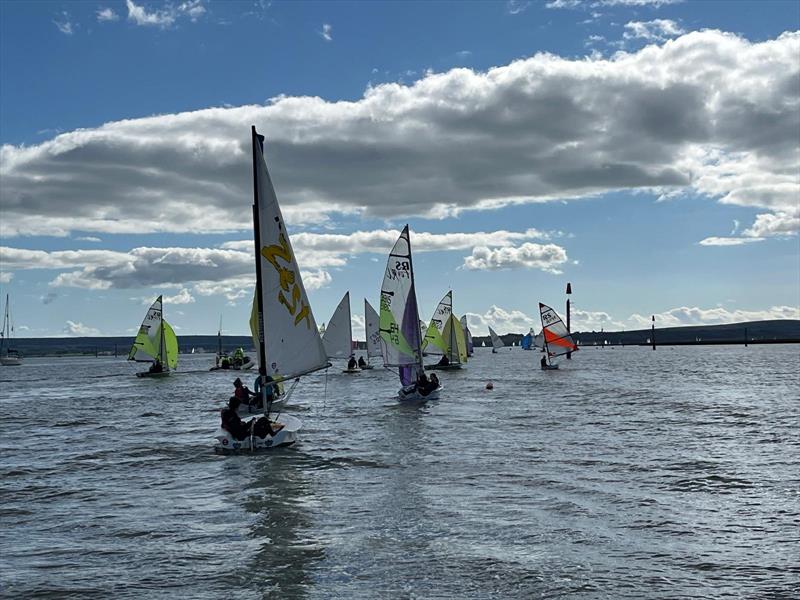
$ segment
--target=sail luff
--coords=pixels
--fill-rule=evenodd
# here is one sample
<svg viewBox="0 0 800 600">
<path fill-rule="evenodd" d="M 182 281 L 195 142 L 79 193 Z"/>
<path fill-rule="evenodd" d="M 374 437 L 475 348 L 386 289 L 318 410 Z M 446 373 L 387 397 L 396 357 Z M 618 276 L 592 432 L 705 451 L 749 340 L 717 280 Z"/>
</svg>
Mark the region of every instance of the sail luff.
<svg viewBox="0 0 800 600">
<path fill-rule="evenodd" d="M 254 239 L 254 249 L 256 280 L 255 290 L 256 328 L 254 334 L 257 338 L 257 350 L 259 358 L 259 374 L 262 380 L 262 388 L 264 388 L 267 361 L 264 322 L 263 293 L 263 280 L 262 263 L 260 255 L 261 245 L 259 183 L 258 173 L 259 173 L 258 155 L 263 152 L 263 137 L 257 134 L 255 126 L 251 126 L 253 170 L 253 190 L 254 194 L 253 211 Z"/>
</svg>

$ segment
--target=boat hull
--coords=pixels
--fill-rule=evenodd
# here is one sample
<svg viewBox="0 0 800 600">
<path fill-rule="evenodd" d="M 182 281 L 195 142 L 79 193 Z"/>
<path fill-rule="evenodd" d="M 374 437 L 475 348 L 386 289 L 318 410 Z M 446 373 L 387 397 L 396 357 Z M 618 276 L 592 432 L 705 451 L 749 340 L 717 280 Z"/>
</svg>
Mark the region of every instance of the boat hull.
<svg viewBox="0 0 800 600">
<path fill-rule="evenodd" d="M 440 392 L 442 391 L 442 385 L 425 395 L 421 394 L 416 388 L 416 386 L 408 386 L 400 389 L 398 392 L 398 400 L 401 402 L 417 402 L 415 403 L 425 402 L 431 400 L 438 400 L 440 396 Z"/>
<path fill-rule="evenodd" d="M 341 372 L 347 374 L 353 374 L 358 373 L 362 370 L 357 368 L 358 369 L 345 369 Z"/>
<path fill-rule="evenodd" d="M 443 370 L 441 371 L 457 370 L 461 369 L 463 365 L 459 363 L 458 364 L 440 365 L 436 364 L 430 365 L 425 365 L 425 370 Z"/>
<path fill-rule="evenodd" d="M 227 431 L 219 428 L 215 437 L 217 441 L 214 447 L 214 453 L 221 455 L 254 454 L 266 453 L 277 448 L 293 445 L 297 440 L 297 432 L 302 426 L 302 422 L 297 418 L 287 415 L 283 415 L 276 421 L 284 426 L 273 436 L 268 436 L 264 438 L 252 437 L 240 441 L 235 439 Z"/>
<path fill-rule="evenodd" d="M 165 371 L 156 373 L 144 372 L 137 372 L 135 377 L 142 378 L 155 378 L 153 379 L 163 378 L 169 376 L 171 372 L 169 371 Z"/>
<path fill-rule="evenodd" d="M 2 357 L 0 360 L 0 365 L 5 366 L 22 366 L 22 359 L 18 357 Z"/>
<path fill-rule="evenodd" d="M 554 370 L 558 370 L 560 365 L 554 364 L 553 365 L 549 365 L 541 366 L 541 370 L 545 371 Z"/>
<path fill-rule="evenodd" d="M 370 370 L 374 369 L 374 366 L 372 365 L 367 365 L 362 367 L 361 366 L 361 370 Z"/>
</svg>

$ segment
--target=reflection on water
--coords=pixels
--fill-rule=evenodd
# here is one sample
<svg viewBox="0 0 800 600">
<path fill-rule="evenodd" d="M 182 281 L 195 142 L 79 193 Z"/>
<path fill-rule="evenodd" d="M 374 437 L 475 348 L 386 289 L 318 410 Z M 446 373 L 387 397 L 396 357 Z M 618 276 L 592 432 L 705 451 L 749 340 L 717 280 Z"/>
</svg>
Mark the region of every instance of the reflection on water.
<svg viewBox="0 0 800 600">
<path fill-rule="evenodd" d="M 211 358 L 199 355 L 182 357 L 182 372 L 157 382 L 133 378 L 134 365 L 109 358 L 28 359 L 22 367 L 0 369 L 0 583 L 3 596 L 75 598 L 180 597 L 194 598 L 557 597 L 796 597 L 800 586 L 797 492 L 800 487 L 800 350 L 797 346 L 583 349 L 559 371 L 540 372 L 536 353 L 508 350 L 495 355 L 480 348 L 466 370 L 444 374 L 444 398 L 419 408 L 396 404 L 397 375 L 380 369 L 347 377 L 333 371 L 304 379 L 287 410 L 305 421 L 298 445 L 268 455 L 220 457 L 211 452 L 219 409 L 231 393 L 233 374 L 203 372 Z"/>
</svg>

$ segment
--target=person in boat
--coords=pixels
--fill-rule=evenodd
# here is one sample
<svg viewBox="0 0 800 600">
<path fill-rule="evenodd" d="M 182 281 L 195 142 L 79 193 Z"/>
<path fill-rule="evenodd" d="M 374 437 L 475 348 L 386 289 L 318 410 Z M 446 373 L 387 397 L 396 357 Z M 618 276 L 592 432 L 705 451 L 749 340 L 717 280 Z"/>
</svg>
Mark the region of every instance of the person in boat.
<svg viewBox="0 0 800 600">
<path fill-rule="evenodd" d="M 450 361 L 447 355 L 445 353 L 437 364 L 437 366 L 448 366 L 450 365 Z"/>
<path fill-rule="evenodd" d="M 252 392 L 245 386 L 243 384 L 240 378 L 237 377 L 234 381 L 234 394 L 237 399 L 243 404 L 251 404 L 251 400 L 255 398 L 256 395 Z"/>
<path fill-rule="evenodd" d="M 360 356 L 358 360 L 358 367 L 362 369 L 363 369 L 368 366 L 363 356 Z"/>
<path fill-rule="evenodd" d="M 548 364 L 546 356 L 543 355 L 540 362 L 541 368 L 542 370 L 546 370 L 548 368 Z"/>
<path fill-rule="evenodd" d="M 162 373 L 163 371 L 163 366 L 159 359 L 156 359 L 153 364 L 149 367 L 148 372 L 151 373 Z"/>
<path fill-rule="evenodd" d="M 272 403 L 278 395 L 278 387 L 274 382 L 275 380 L 269 375 L 265 375 L 266 388 L 266 399 L 267 403 Z M 254 391 L 255 401 L 259 403 L 261 395 L 261 376 L 257 375 L 254 381 Z"/>
<path fill-rule="evenodd" d="M 430 391 L 432 391 L 440 387 L 440 381 L 439 383 L 438 376 L 434 373 L 433 372 L 430 376 L 429 381 L 429 385 Z"/>
<path fill-rule="evenodd" d="M 276 431 L 267 417 L 254 418 L 246 422 L 242 421 L 237 412 L 241 402 L 234 396 L 229 399 L 228 407 L 221 410 L 221 427 L 232 435 L 236 440 L 241 441 L 247 438 L 251 432 L 257 437 L 264 438 L 268 435 L 274 436 Z"/>
<path fill-rule="evenodd" d="M 348 362 L 348 367 L 347 365 L 348 370 L 353 370 L 358 368 L 358 364 L 354 356 L 355 355 L 351 355 Z"/>
</svg>

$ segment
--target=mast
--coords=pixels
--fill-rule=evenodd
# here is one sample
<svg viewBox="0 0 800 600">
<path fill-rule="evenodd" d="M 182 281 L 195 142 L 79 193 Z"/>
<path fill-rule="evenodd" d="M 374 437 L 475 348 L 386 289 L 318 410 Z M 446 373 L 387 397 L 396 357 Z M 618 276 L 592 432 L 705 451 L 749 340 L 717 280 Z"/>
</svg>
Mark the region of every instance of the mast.
<svg viewBox="0 0 800 600">
<path fill-rule="evenodd" d="M 264 318 L 262 290 L 262 270 L 260 256 L 261 241 L 259 217 L 259 204 L 257 171 L 258 167 L 256 155 L 256 144 L 259 144 L 259 148 L 263 153 L 263 136 L 258 135 L 254 125 L 251 126 L 252 140 L 253 175 L 253 187 L 254 193 L 253 212 L 254 234 L 254 252 L 256 267 L 256 284 L 257 326 L 259 349 L 259 374 L 261 386 L 262 401 L 267 417 L 269 412 L 266 400 L 266 367 L 267 361 L 266 352 Z"/>
<path fill-rule="evenodd" d="M 164 326 L 163 296 L 159 295 L 159 299 L 161 306 L 161 318 L 160 333 L 159 352 L 159 356 L 158 360 L 161 364 L 163 369 L 165 362 Z"/>
</svg>

